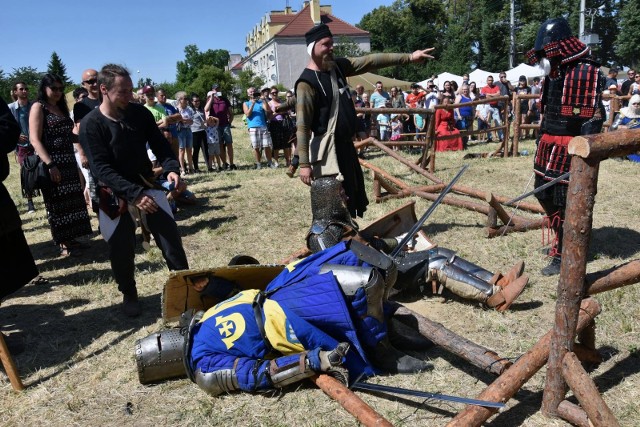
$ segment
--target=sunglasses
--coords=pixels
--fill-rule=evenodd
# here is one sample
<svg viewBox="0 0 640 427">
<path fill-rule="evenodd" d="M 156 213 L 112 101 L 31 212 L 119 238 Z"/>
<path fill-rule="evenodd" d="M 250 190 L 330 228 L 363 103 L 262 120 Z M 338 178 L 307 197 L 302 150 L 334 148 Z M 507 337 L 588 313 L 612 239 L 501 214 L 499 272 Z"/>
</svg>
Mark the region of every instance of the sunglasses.
<svg viewBox="0 0 640 427">
<path fill-rule="evenodd" d="M 82 82 L 84 84 L 93 85 L 97 83 L 97 79 L 95 78 L 91 78 L 93 79 L 86 80 Z"/>
<path fill-rule="evenodd" d="M 276 92 L 272 92 L 269 94 L 274 95 L 276 95 L 277 97 L 278 93 Z"/>
<path fill-rule="evenodd" d="M 64 91 L 64 87 L 62 86 L 52 86 L 48 88 L 53 92 L 62 92 Z"/>
<path fill-rule="evenodd" d="M 637 103 L 632 103 L 632 105 L 640 105 L 640 103 L 636 102 Z"/>
</svg>

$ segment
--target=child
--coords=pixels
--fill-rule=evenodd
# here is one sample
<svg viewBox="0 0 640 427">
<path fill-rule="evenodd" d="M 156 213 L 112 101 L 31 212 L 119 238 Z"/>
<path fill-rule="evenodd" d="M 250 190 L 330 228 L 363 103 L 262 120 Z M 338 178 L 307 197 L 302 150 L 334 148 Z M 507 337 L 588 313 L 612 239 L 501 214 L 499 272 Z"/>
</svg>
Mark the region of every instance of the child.
<svg viewBox="0 0 640 427">
<path fill-rule="evenodd" d="M 425 134 L 424 136 L 425 129 L 425 117 L 421 114 L 417 113 L 413 115 L 416 135 L 416 141 L 425 141 Z M 417 105 L 417 108 L 424 108 L 424 104 L 421 100 Z"/>
<path fill-rule="evenodd" d="M 390 140 L 393 141 L 398 141 L 402 139 L 403 124 L 400 119 L 400 116 L 397 114 L 392 114 L 391 117 L 391 131 L 392 131 Z"/>
<path fill-rule="evenodd" d="M 379 129 L 380 139 L 378 140 L 383 141 L 384 141 L 388 140 L 390 131 L 390 127 L 389 116 L 386 114 L 381 114 L 378 114 L 377 118 Z"/>
<path fill-rule="evenodd" d="M 209 162 L 211 166 L 209 170 L 210 172 L 216 170 L 221 173 L 222 169 L 222 162 L 220 156 L 220 145 L 219 140 L 220 140 L 218 124 L 219 120 L 217 117 L 211 116 L 206 119 L 207 128 L 206 128 L 208 148 L 209 154 Z M 217 166 L 214 170 L 214 159 Z"/>
</svg>

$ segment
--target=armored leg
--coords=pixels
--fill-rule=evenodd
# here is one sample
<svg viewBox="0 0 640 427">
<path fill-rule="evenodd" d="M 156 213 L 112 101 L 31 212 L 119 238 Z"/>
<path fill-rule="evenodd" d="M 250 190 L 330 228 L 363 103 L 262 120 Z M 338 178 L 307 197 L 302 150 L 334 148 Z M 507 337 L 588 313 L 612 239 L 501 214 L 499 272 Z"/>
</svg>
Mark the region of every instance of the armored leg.
<svg viewBox="0 0 640 427">
<path fill-rule="evenodd" d="M 470 299 L 484 303 L 494 292 L 494 287 L 486 281 L 475 276 L 462 269 L 458 266 L 451 264 L 446 264 L 439 269 L 436 274 L 439 282 L 452 292 L 464 298 Z"/>
<path fill-rule="evenodd" d="M 326 178 L 315 179 L 311 185 L 311 192 L 312 224 L 307 235 L 307 246 L 313 253 L 330 247 L 338 243 L 345 232 L 357 231 L 358 227 L 351 217 L 343 199 L 343 195 L 342 184 L 334 178 Z"/>
</svg>

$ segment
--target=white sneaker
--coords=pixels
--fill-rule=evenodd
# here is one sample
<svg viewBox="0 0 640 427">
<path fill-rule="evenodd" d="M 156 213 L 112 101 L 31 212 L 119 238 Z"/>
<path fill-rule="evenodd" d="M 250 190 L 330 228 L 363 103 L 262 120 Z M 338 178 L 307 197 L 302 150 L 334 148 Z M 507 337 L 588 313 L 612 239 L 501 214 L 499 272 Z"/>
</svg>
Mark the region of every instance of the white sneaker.
<svg viewBox="0 0 640 427">
<path fill-rule="evenodd" d="M 272 161 L 270 165 L 270 167 L 274 169 L 278 168 L 278 164 L 277 161 Z"/>
</svg>

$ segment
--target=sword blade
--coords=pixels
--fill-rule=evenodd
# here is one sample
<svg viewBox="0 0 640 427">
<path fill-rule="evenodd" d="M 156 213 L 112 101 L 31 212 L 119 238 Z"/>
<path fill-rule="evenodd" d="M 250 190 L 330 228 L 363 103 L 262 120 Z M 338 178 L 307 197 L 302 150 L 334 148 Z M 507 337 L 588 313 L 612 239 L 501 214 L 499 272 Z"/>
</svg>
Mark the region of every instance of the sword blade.
<svg viewBox="0 0 640 427">
<path fill-rule="evenodd" d="M 444 394 L 427 392 L 383 385 L 359 382 L 355 382 L 350 388 L 368 391 L 373 391 L 390 393 L 420 397 L 432 399 L 480 406 L 501 409 L 505 407 L 505 403 L 487 401 L 483 400 L 453 396 Z"/>
<path fill-rule="evenodd" d="M 531 191 L 523 194 L 503 204 L 507 205 L 511 205 L 519 201 L 539 192 L 545 189 L 554 185 L 560 181 L 564 180 L 570 176 L 570 172 L 567 172 L 554 179 Z"/>
<path fill-rule="evenodd" d="M 402 240 L 390 254 L 391 259 L 396 257 L 404 247 L 420 229 L 425 222 L 451 189 L 455 183 L 462 175 L 465 172 L 469 165 L 468 164 L 463 166 L 460 170 L 447 186 L 442 191 L 439 196 L 431 205 L 425 213 L 412 227 Z"/>
</svg>

